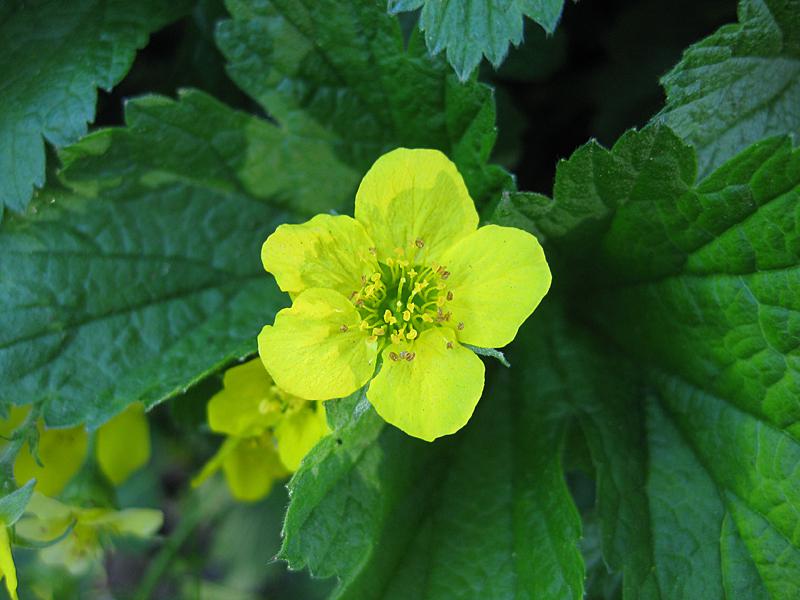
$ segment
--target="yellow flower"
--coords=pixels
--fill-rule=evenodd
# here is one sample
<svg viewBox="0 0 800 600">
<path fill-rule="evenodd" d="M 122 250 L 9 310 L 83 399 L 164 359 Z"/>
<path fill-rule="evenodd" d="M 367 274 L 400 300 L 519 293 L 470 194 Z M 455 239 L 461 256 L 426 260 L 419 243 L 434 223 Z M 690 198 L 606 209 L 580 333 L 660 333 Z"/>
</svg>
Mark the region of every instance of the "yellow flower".
<svg viewBox="0 0 800 600">
<path fill-rule="evenodd" d="M 322 404 L 303 400 L 285 393 L 276 386 L 265 370 L 259 359 L 254 359 L 226 371 L 223 380 L 223 390 L 213 396 L 208 405 L 208 423 L 213 431 L 228 435 L 216 455 L 205 465 L 192 484 L 197 487 L 221 468 L 233 496 L 240 501 L 254 501 L 265 497 L 271 490 L 274 482 L 288 475 L 297 469 L 304 455 L 329 431 Z"/>
<path fill-rule="evenodd" d="M 487 348 L 505 347 L 547 292 L 552 278 L 541 247 L 533 236 L 519 229 L 490 225 L 478 228 L 478 215 L 457 167 L 438 151 L 400 148 L 379 158 L 362 180 L 355 199 L 355 217 L 318 215 L 302 225 L 281 225 L 264 243 L 261 257 L 266 270 L 273 273 L 281 289 L 292 295 L 294 305 L 279 312 L 273 326 L 266 326 L 259 336 L 259 352 L 268 371 L 280 387 L 299 397 L 318 401 L 346 396 L 372 380 L 366 397 L 385 420 L 413 436 L 429 441 L 458 430 L 470 419 L 485 384 L 483 362 L 463 344 Z M 380 357 L 382 367 L 374 375 Z"/>
<path fill-rule="evenodd" d="M 37 422 L 38 436 L 38 453 L 41 465 L 37 462 L 26 443 L 18 454 L 14 464 L 15 479 L 22 484 L 36 477 L 36 491 L 48 496 L 57 496 L 81 467 L 86 459 L 88 446 L 88 434 L 84 427 L 76 427 L 60 429 L 47 428 L 41 419 Z M 131 405 L 124 411 L 99 428 L 95 447 L 95 456 L 102 471 L 115 486 L 121 484 L 134 472 L 146 464 L 150 455 L 150 445 L 149 428 L 143 406 L 138 403 Z M 24 420 L 30 410 L 29 406 L 11 407 L 9 419 L 0 422 L 0 436 L 7 439 Z"/>
<path fill-rule="evenodd" d="M 35 492 L 24 515 L 16 524 L 16 531 L 23 538 L 39 542 L 49 542 L 65 534 L 64 539 L 39 551 L 40 557 L 46 564 L 63 566 L 74 574 L 82 574 L 101 561 L 104 553 L 104 545 L 112 536 L 152 537 L 160 528 L 164 519 L 161 511 L 153 509 L 132 509 L 116 510 L 105 508 L 84 508 L 69 506 Z"/>
<path fill-rule="evenodd" d="M 7 591 L 12 600 L 18 600 L 17 590 L 18 584 L 15 565 L 13 559 L 7 526 L 0 522 L 0 579 L 4 579 Z"/>
</svg>

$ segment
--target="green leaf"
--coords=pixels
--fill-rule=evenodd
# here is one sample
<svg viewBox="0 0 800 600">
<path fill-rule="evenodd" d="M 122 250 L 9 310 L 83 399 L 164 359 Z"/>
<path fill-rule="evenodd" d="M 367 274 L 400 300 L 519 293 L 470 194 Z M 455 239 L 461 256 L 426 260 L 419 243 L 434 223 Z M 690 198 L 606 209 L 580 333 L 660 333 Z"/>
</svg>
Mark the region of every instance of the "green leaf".
<svg viewBox="0 0 800 600">
<path fill-rule="evenodd" d="M 496 69 L 504 60 L 508 52 L 509 43 L 519 45 L 523 39 L 524 16 L 529 17 L 539 24 L 549 35 L 554 32 L 562 13 L 564 0 L 469 0 L 453 1 L 423 0 L 388 0 L 389 11 L 393 13 L 414 10 L 422 7 L 419 25 L 424 32 L 428 48 L 433 55 L 446 50 L 447 58 L 462 81 L 466 81 L 485 55 Z"/>
<path fill-rule="evenodd" d="M 65 152 L 65 180 L 84 193 L 46 192 L 50 204 L 29 218 L 10 220 L 0 232 L 0 253 L 8 260 L 0 286 L 0 372 L 0 402 L 17 404 L 44 401 L 46 421 L 52 425 L 99 424 L 137 399 L 151 406 L 182 390 L 233 359 L 254 353 L 256 333 L 287 302 L 260 265 L 259 250 L 264 239 L 288 214 L 244 193 L 252 173 L 248 157 L 263 147 L 258 119 L 236 113 L 197 92 L 185 94 L 179 103 L 155 96 L 128 103 L 129 128 L 100 131 Z M 170 156 L 193 158 L 186 166 Z M 277 189 L 264 178 L 267 191 Z M 242 118 L 252 127 L 240 127 Z"/>
<path fill-rule="evenodd" d="M 559 166 L 554 198 L 545 211 L 539 201 L 526 216 L 522 199 L 513 206 L 545 233 L 552 256 L 586 267 L 569 283 L 574 306 L 613 341 L 596 342 L 589 355 L 608 355 L 615 343 L 642 365 L 645 387 L 638 393 L 633 385 L 602 393 L 602 401 L 583 403 L 581 422 L 597 470 L 599 511 L 604 529 L 604 552 L 610 564 L 624 569 L 626 593 L 634 597 L 691 598 L 759 597 L 794 598 L 800 594 L 800 428 L 800 363 L 797 352 L 800 335 L 800 227 L 800 151 L 792 149 L 789 138 L 774 138 L 755 144 L 697 184 L 693 151 L 662 125 L 626 134 L 610 151 L 590 143 Z M 630 369 L 616 368 L 618 381 L 631 381 Z M 586 379 L 601 390 L 597 370 Z M 561 353 L 575 345 L 565 342 L 554 346 Z M 637 407 L 636 393 L 644 400 L 644 416 Z M 571 373 L 583 370 L 572 360 Z M 646 486 L 646 501 L 636 492 Z"/>
<path fill-rule="evenodd" d="M 9 527 L 15 523 L 22 515 L 32 495 L 36 481 L 31 479 L 23 486 L 0 498 L 0 526 Z"/>
<path fill-rule="evenodd" d="M 0 9 L 0 83 L 0 206 L 0 218 L 4 206 L 20 212 L 27 206 L 34 186 L 42 187 L 45 174 L 45 156 L 43 138 L 58 147 L 74 142 L 86 132 L 87 124 L 94 119 L 97 87 L 109 90 L 122 79 L 132 64 L 136 50 L 146 44 L 149 34 L 189 10 L 188 0 L 167 3 L 151 0 L 132 3 L 121 0 L 74 0 L 67 5 L 56 0 L 38 0 L 33 2 L 13 2 Z"/>
<path fill-rule="evenodd" d="M 228 71 L 236 83 L 252 97 L 293 136 L 317 138 L 329 143 L 340 160 L 362 175 L 378 156 L 397 146 L 440 148 L 457 164 L 473 197 L 479 204 L 489 201 L 503 189 L 514 186 L 509 175 L 499 167 L 486 164 L 496 138 L 494 101 L 491 89 L 476 82 L 460 85 L 444 63 L 428 56 L 419 35 L 413 35 L 406 48 L 397 19 L 386 14 L 383 0 L 358 0 L 344 3 L 333 0 L 228 0 L 227 6 L 234 19 L 220 23 L 217 37 L 220 48 L 229 61 Z"/>
<path fill-rule="evenodd" d="M 568 388 L 568 380 L 546 363 L 534 370 L 515 373 L 503 370 L 489 388 L 468 426 L 456 435 L 432 444 L 416 440 L 385 424 L 370 407 L 329 436 L 312 451 L 290 483 L 291 502 L 284 527 L 284 544 L 280 555 L 293 569 L 308 566 L 313 574 L 324 577 L 337 576 L 341 582 L 333 597 L 365 600 L 396 598 L 527 598 L 548 599 L 583 598 L 584 567 L 579 549 L 580 523 L 563 478 L 560 456 L 565 434 L 564 420 L 549 409 Z M 522 350 L 514 356 L 514 364 L 547 362 L 547 351 L 541 344 L 528 353 Z M 349 406 L 358 405 L 358 399 L 349 399 Z"/>
<path fill-rule="evenodd" d="M 697 150 L 700 175 L 705 176 L 753 143 L 770 136 L 791 133 L 800 136 L 800 114 L 796 108 L 800 103 L 800 2 L 796 0 L 740 0 L 739 5 L 739 24 L 724 26 L 712 35 L 687 49 L 681 62 L 661 80 L 667 95 L 667 106 L 657 118 L 670 126 Z"/>
</svg>

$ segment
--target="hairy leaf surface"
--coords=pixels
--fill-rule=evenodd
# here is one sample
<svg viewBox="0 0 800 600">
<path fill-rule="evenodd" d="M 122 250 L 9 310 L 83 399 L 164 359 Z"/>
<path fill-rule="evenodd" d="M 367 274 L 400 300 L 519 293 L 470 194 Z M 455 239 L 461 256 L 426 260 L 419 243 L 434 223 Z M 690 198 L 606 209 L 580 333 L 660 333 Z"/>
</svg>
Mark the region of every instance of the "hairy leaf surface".
<svg viewBox="0 0 800 600">
<path fill-rule="evenodd" d="M 144 46 L 150 34 L 189 9 L 188 0 L 166 3 L 155 0 L 144 0 L 133 3 L 116 0 L 76 0 L 66 3 L 55 0 L 37 0 L 30 2 L 10 2 L 0 9 L 0 114 L 0 218 L 5 205 L 18 213 L 28 205 L 34 186 L 40 187 L 44 184 L 45 164 L 44 138 L 57 147 L 72 143 L 87 131 L 87 123 L 94 119 L 97 88 L 109 90 L 122 79 L 132 64 L 136 50 Z"/>
</svg>

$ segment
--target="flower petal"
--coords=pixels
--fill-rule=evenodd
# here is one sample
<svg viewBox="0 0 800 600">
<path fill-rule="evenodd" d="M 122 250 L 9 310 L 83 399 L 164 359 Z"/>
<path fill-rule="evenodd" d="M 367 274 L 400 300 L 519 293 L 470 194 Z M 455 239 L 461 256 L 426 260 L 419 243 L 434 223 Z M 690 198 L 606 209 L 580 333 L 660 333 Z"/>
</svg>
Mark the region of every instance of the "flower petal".
<svg viewBox="0 0 800 600">
<path fill-rule="evenodd" d="M 212 397 L 207 406 L 209 426 L 213 431 L 235 436 L 256 435 L 276 423 L 280 416 L 280 410 L 270 410 L 275 399 L 274 384 L 260 359 L 256 358 L 241 365 L 228 369 L 223 378 L 223 389 Z"/>
<path fill-rule="evenodd" d="M 234 449 L 227 454 L 223 462 L 223 470 L 231 493 L 236 500 L 248 502 L 256 501 L 268 495 L 275 480 L 286 476 L 288 473 L 280 461 L 269 433 L 259 438 L 247 438 L 241 439 Z"/>
<path fill-rule="evenodd" d="M 447 305 L 453 316 L 449 323 L 456 327 L 459 341 L 480 347 L 495 348 L 504 346 L 512 341 L 521 325 L 538 305 L 549 289 L 552 278 L 542 248 L 534 236 L 516 228 L 488 225 L 481 228 L 448 250 L 442 260 L 450 274 L 447 283 L 454 296 Z"/>
<path fill-rule="evenodd" d="M 24 483 L 33 478 L 37 479 L 35 490 L 47 496 L 57 496 L 83 464 L 86 457 L 88 444 L 88 434 L 82 426 L 66 429 L 45 429 L 40 420 L 38 424 L 39 433 L 38 452 L 43 466 L 39 466 L 26 444 L 15 460 L 14 472 L 17 482 Z"/>
<path fill-rule="evenodd" d="M 303 458 L 319 440 L 330 432 L 327 422 L 324 406 L 321 402 L 307 402 L 308 406 L 304 406 L 295 412 L 288 414 L 278 425 L 275 429 L 274 435 L 278 443 L 278 450 L 281 461 L 286 468 L 292 472 L 297 470 Z"/>
<path fill-rule="evenodd" d="M 156 509 L 130 508 L 117 511 L 112 509 L 98 517 L 91 520 L 91 525 L 95 527 L 109 528 L 111 533 L 118 535 L 125 535 L 143 538 L 154 536 L 162 526 L 164 517 L 163 513 Z"/>
<path fill-rule="evenodd" d="M 290 394 L 309 400 L 324 400 L 346 396 L 363 386 L 373 375 L 377 354 L 377 342 L 370 342 L 368 334 L 360 329 L 361 318 L 353 305 L 342 295 L 332 290 L 313 288 L 302 293 L 295 300 L 292 307 L 282 310 L 277 314 L 274 326 L 265 326 L 258 338 L 259 352 L 266 368 L 278 386 Z"/>
<path fill-rule="evenodd" d="M 383 353 L 384 360 L 380 371 L 371 384 L 366 396 L 382 418 L 410 435 L 428 441 L 456 432 L 468 422 L 482 393 L 484 382 L 484 366 L 482 361 L 471 351 L 458 344 L 453 330 L 440 327 L 424 331 L 417 340 L 410 344 L 388 346 Z M 403 351 L 416 353 L 412 360 L 407 360 L 400 355 Z M 401 357 L 392 361 L 393 353 Z"/>
<path fill-rule="evenodd" d="M 131 405 L 124 411 L 98 429 L 95 448 L 97 460 L 102 471 L 114 485 L 118 485 L 127 480 L 130 475 L 146 464 L 150 457 L 150 435 L 148 422 L 145 414 L 144 407 L 140 402 Z"/>
<path fill-rule="evenodd" d="M 302 224 L 283 224 L 264 242 L 261 253 L 264 268 L 274 275 L 281 290 L 294 294 L 316 287 L 333 289 L 348 297 L 362 286 L 361 277 L 371 275 L 377 268 L 376 259 L 369 249 L 375 246 L 361 224 L 349 216 L 323 215 L 316 216 Z"/>
<path fill-rule="evenodd" d="M 450 246 L 476 229 L 478 217 L 473 201 L 456 166 L 443 154 L 436 150 L 399 148 L 380 157 L 365 175 L 358 189 L 355 202 L 355 216 L 364 226 L 376 245 L 379 257 L 394 257 L 396 247 L 415 252 L 414 262 L 421 264 L 434 262 Z"/>
<path fill-rule="evenodd" d="M 10 542 L 7 528 L 0 523 L 0 577 L 5 577 L 5 586 L 11 599 L 18 600 L 17 590 L 18 584 L 16 570 L 12 555 Z"/>
</svg>

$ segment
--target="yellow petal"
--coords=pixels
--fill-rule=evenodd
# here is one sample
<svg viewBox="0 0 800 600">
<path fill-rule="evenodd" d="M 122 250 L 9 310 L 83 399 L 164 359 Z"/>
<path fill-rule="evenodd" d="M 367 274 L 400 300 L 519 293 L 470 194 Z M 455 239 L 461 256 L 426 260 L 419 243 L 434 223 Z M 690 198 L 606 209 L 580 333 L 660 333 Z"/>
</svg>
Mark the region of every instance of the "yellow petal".
<svg viewBox="0 0 800 600">
<path fill-rule="evenodd" d="M 274 326 L 265 326 L 258 338 L 259 352 L 266 368 L 278 386 L 290 394 L 309 400 L 324 400 L 346 396 L 363 386 L 371 378 L 376 363 L 377 341 L 370 342 L 368 334 L 360 329 L 361 318 L 353 305 L 342 295 L 332 290 L 313 288 L 302 293 L 295 300 L 292 307 L 280 311 L 276 317 Z"/>
<path fill-rule="evenodd" d="M 163 513 L 159 510 L 153 509 L 131 508 L 122 510 L 108 510 L 98 517 L 91 519 L 90 524 L 97 528 L 104 528 L 109 532 L 116 535 L 125 535 L 146 538 L 153 536 L 161 527 L 163 523 Z"/>
<path fill-rule="evenodd" d="M 377 270 L 376 259 L 369 249 L 375 246 L 361 224 L 350 216 L 335 216 L 322 214 L 302 224 L 286 224 L 279 226 L 263 245 L 261 255 L 264 268 L 274 275 L 280 288 L 284 291 L 296 294 L 310 288 L 320 287 L 333 289 L 348 297 L 362 286 L 362 276 L 369 276 Z"/>
<path fill-rule="evenodd" d="M 448 250 L 443 260 L 451 274 L 447 281 L 448 289 L 453 292 L 453 298 L 448 302 L 447 310 L 453 312 L 449 324 L 456 327 L 458 339 L 464 343 L 487 348 L 496 348 L 504 346 L 512 341 L 521 325 L 538 305 L 549 289 L 552 278 L 542 248 L 534 236 L 516 228 L 488 225 L 481 228 Z"/>
<path fill-rule="evenodd" d="M 225 458 L 223 462 L 223 469 L 229 489 L 236 500 L 248 502 L 256 501 L 268 495 L 271 490 L 275 480 L 288 475 L 279 458 L 269 433 L 257 438 L 243 438 Z"/>
<path fill-rule="evenodd" d="M 276 426 L 274 434 L 278 444 L 278 450 L 281 461 L 286 468 L 292 472 L 297 470 L 303 458 L 316 444 L 319 440 L 330 432 L 327 422 L 324 407 L 321 402 L 308 402 L 307 405 L 288 415 Z"/>
<path fill-rule="evenodd" d="M 54 499 L 45 496 L 37 492 L 34 492 L 21 519 L 15 525 L 16 530 L 22 537 L 36 541 L 49 542 L 63 535 L 74 519 L 74 512 L 72 508 Z"/>
<path fill-rule="evenodd" d="M 451 329 L 440 327 L 424 331 L 412 344 L 392 344 L 384 350 L 381 370 L 371 383 L 366 396 L 378 413 L 384 420 L 412 436 L 431 441 L 441 436 L 453 433 L 465 425 L 470 418 L 481 395 L 484 383 L 484 366 L 481 360 L 471 351 L 458 344 Z M 413 360 L 405 359 L 401 353 L 414 352 Z"/>
<path fill-rule="evenodd" d="M 126 480 L 134 472 L 146 464 L 150 457 L 150 435 L 148 422 L 145 414 L 144 407 L 141 403 L 135 403 L 98 429 L 95 449 L 98 462 L 102 471 L 114 485 L 119 485 Z"/>
<path fill-rule="evenodd" d="M 37 478 L 36 491 L 49 496 L 58 495 L 82 465 L 86 457 L 88 442 L 88 436 L 84 428 L 78 427 L 67 429 L 47 429 L 39 422 L 39 434 L 38 453 L 43 466 L 38 465 L 26 445 L 17 456 L 14 467 L 15 479 L 22 484 L 33 478 Z"/>
<path fill-rule="evenodd" d="M 436 261 L 447 248 L 476 229 L 478 222 L 477 212 L 462 178 L 455 165 L 438 150 L 398 148 L 380 157 L 365 175 L 357 192 L 355 203 L 355 218 L 363 224 L 371 238 L 375 241 L 379 258 L 394 257 L 395 248 L 413 252 L 413 262 L 421 264 Z"/>
<path fill-rule="evenodd" d="M 5 586 L 10 597 L 14 600 L 18 600 L 17 591 L 18 584 L 15 565 L 13 559 L 9 537 L 7 528 L 0 523 L 0 577 L 5 577 Z"/>
<path fill-rule="evenodd" d="M 235 436 L 255 435 L 277 422 L 280 415 L 273 405 L 279 403 L 275 397 L 274 384 L 260 359 L 256 358 L 241 365 L 228 369 L 223 378 L 223 389 L 212 397 L 207 406 L 209 427 L 214 431 Z"/>
</svg>

